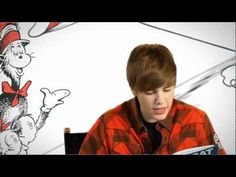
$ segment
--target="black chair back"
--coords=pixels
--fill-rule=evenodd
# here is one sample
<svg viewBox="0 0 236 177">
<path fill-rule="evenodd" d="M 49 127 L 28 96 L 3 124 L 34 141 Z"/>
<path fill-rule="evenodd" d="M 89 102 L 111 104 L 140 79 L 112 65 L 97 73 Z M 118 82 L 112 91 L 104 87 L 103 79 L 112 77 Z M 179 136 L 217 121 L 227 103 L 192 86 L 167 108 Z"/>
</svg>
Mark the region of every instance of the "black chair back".
<svg viewBox="0 0 236 177">
<path fill-rule="evenodd" d="M 69 128 L 65 128 L 64 131 L 64 138 L 65 150 L 65 154 L 78 154 L 81 146 L 85 137 L 87 134 L 87 132 L 74 133 L 70 133 L 70 129 Z"/>
</svg>

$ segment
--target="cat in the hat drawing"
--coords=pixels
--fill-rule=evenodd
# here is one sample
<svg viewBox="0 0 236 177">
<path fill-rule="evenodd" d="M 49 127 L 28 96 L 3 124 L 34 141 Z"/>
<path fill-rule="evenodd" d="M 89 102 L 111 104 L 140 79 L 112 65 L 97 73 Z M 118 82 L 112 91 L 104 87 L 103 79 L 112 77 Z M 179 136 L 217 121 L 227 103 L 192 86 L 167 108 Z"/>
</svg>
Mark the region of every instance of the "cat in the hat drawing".
<svg viewBox="0 0 236 177">
<path fill-rule="evenodd" d="M 5 74 L 10 80 L 11 84 L 6 81 L 1 81 L 2 93 L 0 96 L 0 154 L 27 154 L 30 142 L 34 140 L 38 131 L 44 126 L 45 122 L 49 115 L 49 114 L 55 106 L 65 103 L 61 100 L 66 97 L 70 94 L 70 91 L 66 89 L 62 89 L 56 90 L 52 92 L 47 88 L 43 88 L 40 90 L 44 95 L 41 108 L 39 116 L 35 120 L 28 112 L 27 91 L 32 83 L 30 80 L 25 83 L 21 83 L 21 79 L 24 74 L 24 68 L 30 64 L 32 60 L 32 56 L 26 52 L 25 46 L 30 42 L 29 40 L 21 39 L 20 33 L 17 27 L 17 22 L 0 22 L 0 67 L 1 73 Z"/>
</svg>

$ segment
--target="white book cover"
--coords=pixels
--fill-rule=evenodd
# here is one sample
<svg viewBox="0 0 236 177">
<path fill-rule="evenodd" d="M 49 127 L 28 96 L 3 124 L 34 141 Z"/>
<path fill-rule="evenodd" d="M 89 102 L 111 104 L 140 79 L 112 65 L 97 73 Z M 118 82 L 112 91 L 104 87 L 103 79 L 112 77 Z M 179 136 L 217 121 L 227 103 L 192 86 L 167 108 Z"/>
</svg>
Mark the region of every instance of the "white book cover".
<svg viewBox="0 0 236 177">
<path fill-rule="evenodd" d="M 209 145 L 205 146 L 201 146 L 187 149 L 183 150 L 173 153 L 173 155 L 212 155 L 217 154 L 218 147 L 215 145 Z"/>
</svg>

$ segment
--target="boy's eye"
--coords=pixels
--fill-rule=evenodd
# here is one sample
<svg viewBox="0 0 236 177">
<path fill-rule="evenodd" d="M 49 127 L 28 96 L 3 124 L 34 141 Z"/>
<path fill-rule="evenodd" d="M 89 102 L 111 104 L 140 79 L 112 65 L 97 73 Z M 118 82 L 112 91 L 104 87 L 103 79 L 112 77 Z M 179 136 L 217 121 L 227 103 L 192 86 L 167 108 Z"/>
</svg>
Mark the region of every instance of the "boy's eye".
<svg viewBox="0 0 236 177">
<path fill-rule="evenodd" d="M 149 95 L 154 94 L 154 91 L 149 91 L 145 92 L 145 94 Z"/>
<path fill-rule="evenodd" d="M 164 90 L 162 91 L 168 92 L 172 89 L 170 87 L 166 87 L 162 89 Z"/>
</svg>

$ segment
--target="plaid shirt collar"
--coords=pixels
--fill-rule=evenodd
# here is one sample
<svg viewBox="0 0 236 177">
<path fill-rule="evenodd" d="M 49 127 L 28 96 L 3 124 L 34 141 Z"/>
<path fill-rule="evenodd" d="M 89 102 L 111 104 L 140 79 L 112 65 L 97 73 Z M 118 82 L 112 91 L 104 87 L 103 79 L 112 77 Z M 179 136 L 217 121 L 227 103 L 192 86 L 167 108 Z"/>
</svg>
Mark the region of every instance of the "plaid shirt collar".
<svg viewBox="0 0 236 177">
<path fill-rule="evenodd" d="M 138 100 L 137 97 L 135 97 L 130 100 L 126 102 L 126 103 L 128 107 L 129 114 L 128 118 L 131 123 L 136 131 L 139 132 L 143 130 L 144 129 L 144 125 L 142 119 L 143 119 L 142 116 L 140 109 L 140 105 Z M 159 123 L 163 126 L 170 132 L 172 130 L 173 124 L 173 119 L 175 112 L 175 106 L 174 106 L 176 102 L 175 99 L 174 99 L 170 110 L 166 118 L 166 119 L 159 121 Z"/>
</svg>

